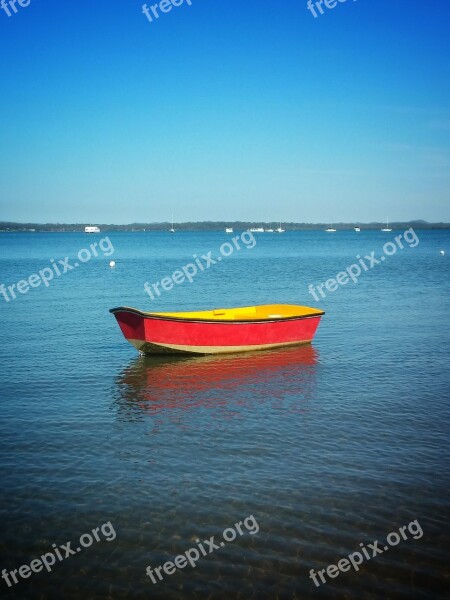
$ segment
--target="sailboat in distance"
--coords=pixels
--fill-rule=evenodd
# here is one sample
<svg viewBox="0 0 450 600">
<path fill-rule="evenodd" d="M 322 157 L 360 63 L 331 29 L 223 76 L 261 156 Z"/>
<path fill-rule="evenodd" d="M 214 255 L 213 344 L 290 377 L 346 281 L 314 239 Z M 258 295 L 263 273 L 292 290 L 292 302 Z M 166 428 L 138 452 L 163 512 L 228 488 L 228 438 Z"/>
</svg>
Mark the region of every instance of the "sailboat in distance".
<svg viewBox="0 0 450 600">
<path fill-rule="evenodd" d="M 279 227 L 276 230 L 277 233 L 282 233 L 286 231 L 282 228 L 281 224 L 281 220 L 280 223 Z"/>
<path fill-rule="evenodd" d="M 170 230 L 169 231 L 169 232 L 174 233 L 175 233 L 174 225 L 173 212 L 172 215 L 172 219 L 171 221 L 172 225 Z"/>
<path fill-rule="evenodd" d="M 392 228 L 389 228 L 389 222 L 387 217 L 386 226 L 385 228 L 381 228 L 381 231 L 386 232 L 391 232 L 392 230 Z"/>
</svg>

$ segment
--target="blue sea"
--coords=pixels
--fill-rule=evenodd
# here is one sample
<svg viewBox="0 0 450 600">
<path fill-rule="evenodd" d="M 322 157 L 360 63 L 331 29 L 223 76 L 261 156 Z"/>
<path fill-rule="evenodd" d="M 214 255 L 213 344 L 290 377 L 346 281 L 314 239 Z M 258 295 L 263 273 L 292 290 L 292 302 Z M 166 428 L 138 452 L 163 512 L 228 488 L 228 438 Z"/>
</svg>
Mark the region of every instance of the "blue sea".
<svg viewBox="0 0 450 600">
<path fill-rule="evenodd" d="M 0 478 L 0 586 L 2 598 L 86 600 L 126 599 L 167 600 L 439 599 L 448 597 L 450 454 L 449 446 L 450 354 L 450 231 L 415 231 L 400 248 L 394 238 L 405 232 L 362 231 L 254 233 L 255 243 L 228 250 L 231 236 L 223 232 L 37 233 L 0 233 L 1 327 Z M 305 304 L 326 310 L 312 346 L 225 357 L 141 357 L 123 337 L 109 308 L 124 305 L 153 311 L 222 308 L 267 303 Z M 159 282 L 208 253 L 223 259 L 151 299 L 143 285 Z M 361 274 L 342 285 L 329 282 L 352 265 L 360 265 Z M 190 552 L 194 563 L 173 568 L 173 560 Z M 45 285 L 38 273 L 55 275 Z"/>
</svg>

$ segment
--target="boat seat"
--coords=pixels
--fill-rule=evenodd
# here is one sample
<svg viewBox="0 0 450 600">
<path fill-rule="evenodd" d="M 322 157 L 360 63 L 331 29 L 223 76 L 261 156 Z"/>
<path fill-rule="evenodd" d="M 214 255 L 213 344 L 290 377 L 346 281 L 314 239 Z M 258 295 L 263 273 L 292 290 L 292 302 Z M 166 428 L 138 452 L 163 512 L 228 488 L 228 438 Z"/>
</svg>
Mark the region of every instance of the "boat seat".
<svg viewBox="0 0 450 600">
<path fill-rule="evenodd" d="M 247 317 L 251 317 L 256 315 L 257 311 L 256 307 L 244 307 L 242 308 L 234 309 L 233 312 L 233 318 L 238 319 L 238 318 Z"/>
</svg>

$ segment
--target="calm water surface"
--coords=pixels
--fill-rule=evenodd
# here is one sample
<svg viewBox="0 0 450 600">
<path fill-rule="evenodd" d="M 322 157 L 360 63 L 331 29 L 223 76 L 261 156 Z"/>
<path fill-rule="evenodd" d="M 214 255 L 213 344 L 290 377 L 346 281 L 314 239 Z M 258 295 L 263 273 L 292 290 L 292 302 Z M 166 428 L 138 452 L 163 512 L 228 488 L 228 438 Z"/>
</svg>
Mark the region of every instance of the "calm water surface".
<svg viewBox="0 0 450 600">
<path fill-rule="evenodd" d="M 245 248 L 152 302 L 143 289 L 144 282 L 154 283 L 209 250 L 217 257 L 220 244 L 228 239 L 224 233 L 111 233 L 114 255 L 96 258 L 8 303 L 0 295 L 2 384 L 0 411 L 1 527 L 0 568 L 11 572 L 70 540 L 75 548 L 81 535 L 110 521 L 116 534 L 114 541 L 100 541 L 46 570 L 10 586 L 0 579 L 2 597 L 28 599 L 224 599 L 444 599 L 448 580 L 449 452 L 449 392 L 450 233 L 419 231 L 420 244 L 401 250 L 361 276 L 357 285 L 350 283 L 316 301 L 308 293 L 308 285 L 324 282 L 372 250 L 380 257 L 383 244 L 399 233 L 364 232 L 259 234 L 255 248 Z M 126 342 L 108 308 L 125 304 L 148 310 L 200 309 L 271 302 L 306 304 L 326 310 L 313 346 L 245 356 L 184 358 L 143 358 Z M 78 251 L 109 234 L 4 234 L 0 234 L 0 283 L 10 285 L 67 256 L 74 262 Z M 417 519 L 424 534 L 418 539 L 408 538 L 377 557 L 317 587 L 309 577 L 309 569 L 321 570 L 378 539 Z M 155 585 L 144 571 L 149 564 L 154 568 L 195 546 L 197 538 L 221 540 L 223 531 L 252 514 L 260 531 L 243 535 Z M 107 266 L 112 257 L 118 263 L 113 271 Z"/>
</svg>

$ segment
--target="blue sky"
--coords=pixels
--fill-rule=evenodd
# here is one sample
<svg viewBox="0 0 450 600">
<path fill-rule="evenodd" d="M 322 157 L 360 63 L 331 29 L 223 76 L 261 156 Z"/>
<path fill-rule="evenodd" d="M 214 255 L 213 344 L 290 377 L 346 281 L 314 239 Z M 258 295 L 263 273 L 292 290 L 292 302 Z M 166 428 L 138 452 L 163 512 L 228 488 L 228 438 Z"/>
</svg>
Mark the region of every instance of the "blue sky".
<svg viewBox="0 0 450 600">
<path fill-rule="evenodd" d="M 446 0 L 346 0 L 315 19 L 306 7 L 306 0 L 193 0 L 150 23 L 141 10 L 142 0 L 33 0 L 10 17 L 0 9 L 1 84 L 0 107 L 0 220 L 44 222 L 115 223 L 166 221 L 173 210 L 176 220 L 229 220 L 330 222 L 421 219 L 450 222 L 450 3 Z"/>
</svg>

